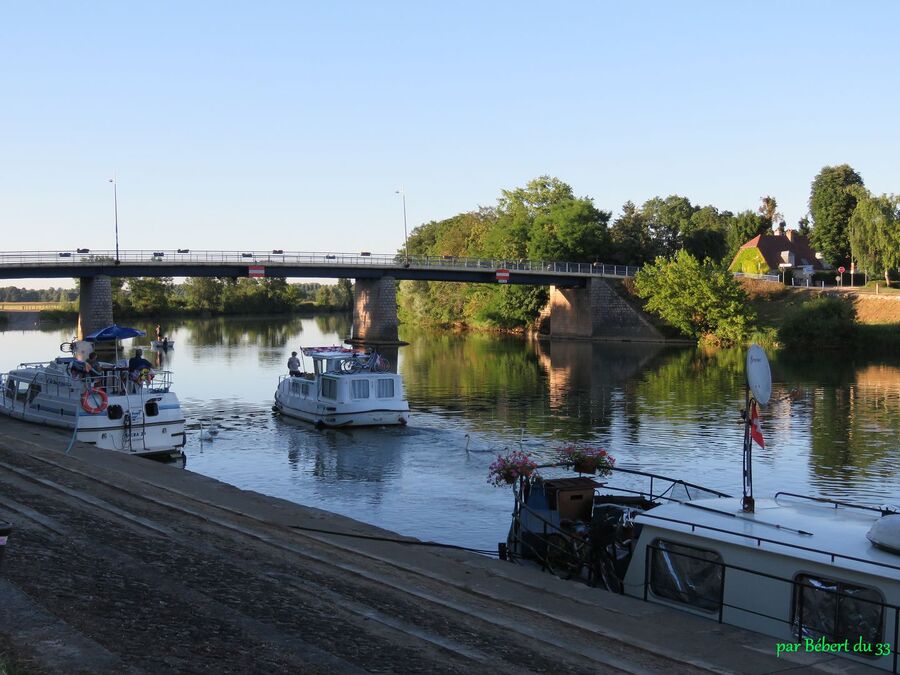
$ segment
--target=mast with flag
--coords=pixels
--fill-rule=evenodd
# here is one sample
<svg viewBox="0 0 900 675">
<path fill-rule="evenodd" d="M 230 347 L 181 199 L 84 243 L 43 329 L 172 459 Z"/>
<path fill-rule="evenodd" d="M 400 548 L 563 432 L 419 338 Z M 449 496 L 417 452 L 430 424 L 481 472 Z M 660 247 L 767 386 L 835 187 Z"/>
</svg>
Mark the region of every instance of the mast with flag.
<svg viewBox="0 0 900 675">
<path fill-rule="evenodd" d="M 761 347 L 755 344 L 748 349 L 746 365 L 747 388 L 745 398 L 743 458 L 743 490 L 742 511 L 752 513 L 755 509 L 752 485 L 752 443 L 756 442 L 760 447 L 765 448 L 765 442 L 761 431 L 758 407 L 766 405 L 771 398 L 771 374 L 767 357 Z"/>
</svg>

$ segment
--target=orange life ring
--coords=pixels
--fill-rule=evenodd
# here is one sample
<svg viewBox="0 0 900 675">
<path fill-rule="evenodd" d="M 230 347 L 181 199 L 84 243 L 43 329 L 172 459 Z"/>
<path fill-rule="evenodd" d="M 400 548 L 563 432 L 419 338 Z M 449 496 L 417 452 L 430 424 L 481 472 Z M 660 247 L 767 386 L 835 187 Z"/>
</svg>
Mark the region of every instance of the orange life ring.
<svg viewBox="0 0 900 675">
<path fill-rule="evenodd" d="M 100 389 L 94 388 L 85 391 L 82 396 L 81 399 L 82 406 L 85 411 L 91 414 L 97 414 L 103 412 L 107 408 L 109 400 L 106 392 Z M 98 396 L 100 399 L 100 403 L 96 406 L 92 406 L 90 402 L 92 396 Z"/>
</svg>

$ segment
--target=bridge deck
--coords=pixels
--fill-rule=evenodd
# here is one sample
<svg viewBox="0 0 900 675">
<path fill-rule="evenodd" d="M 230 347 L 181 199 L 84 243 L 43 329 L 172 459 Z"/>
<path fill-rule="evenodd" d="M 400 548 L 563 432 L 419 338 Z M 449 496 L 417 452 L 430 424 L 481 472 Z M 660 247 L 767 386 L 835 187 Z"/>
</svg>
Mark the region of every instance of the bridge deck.
<svg viewBox="0 0 900 675">
<path fill-rule="evenodd" d="M 187 250 L 120 250 L 117 258 L 116 251 L 80 249 L 75 251 L 29 251 L 0 253 L 0 278 L 39 278 L 108 276 L 216 276 L 229 277 L 252 276 L 251 267 L 261 267 L 258 276 L 379 278 L 386 276 L 403 279 L 497 283 L 496 270 L 510 270 L 509 283 L 543 285 L 583 285 L 590 277 L 621 278 L 634 276 L 639 267 L 612 264 L 455 257 L 404 256 L 395 254 L 333 253 Z"/>
</svg>

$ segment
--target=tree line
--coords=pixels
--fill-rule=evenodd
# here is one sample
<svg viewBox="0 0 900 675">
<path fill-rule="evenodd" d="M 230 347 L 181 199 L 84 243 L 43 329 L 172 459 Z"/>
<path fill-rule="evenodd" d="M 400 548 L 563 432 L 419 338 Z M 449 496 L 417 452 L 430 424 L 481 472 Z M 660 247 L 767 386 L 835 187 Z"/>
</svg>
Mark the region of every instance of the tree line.
<svg viewBox="0 0 900 675">
<path fill-rule="evenodd" d="M 29 289 L 12 286 L 0 288 L 0 302 L 71 302 L 78 298 L 78 291 L 74 289 L 55 288 L 43 289 Z"/>
<path fill-rule="evenodd" d="M 157 316 L 184 313 L 217 315 L 224 314 L 276 314 L 307 310 L 348 310 L 352 305 L 352 285 L 348 279 L 339 279 L 337 285 L 326 285 L 315 283 L 303 283 L 289 284 L 283 277 L 239 278 L 188 277 L 183 284 L 174 284 L 172 278 L 160 277 L 149 277 L 125 279 L 112 277 L 114 316 Z"/>
<path fill-rule="evenodd" d="M 408 238 L 409 253 L 432 256 L 465 256 L 516 260 L 595 261 L 658 267 L 652 278 L 670 284 L 676 270 L 700 274 L 722 294 L 722 303 L 732 309 L 742 304 L 739 290 L 726 288 L 723 273 L 741 246 L 757 235 L 767 236 L 787 228 L 774 197 L 764 195 L 758 208 L 735 213 L 712 205 L 693 204 L 687 196 L 654 197 L 639 205 L 626 201 L 619 216 L 598 208 L 590 196 L 576 196 L 571 187 L 556 177 L 540 176 L 519 189 L 503 190 L 494 207 L 484 207 L 417 227 Z M 897 196 L 874 196 L 867 191 L 859 174 L 847 165 L 823 168 L 810 185 L 809 212 L 796 223 L 800 233 L 809 236 L 813 247 L 835 266 L 849 264 L 851 257 L 864 270 L 890 277 L 900 266 L 900 215 Z M 531 324 L 547 301 L 547 289 L 522 286 L 497 286 L 440 282 L 401 282 L 398 300 L 402 320 L 445 325 L 457 323 L 488 327 L 512 328 Z M 707 310 L 727 327 L 721 331 L 726 343 L 745 333 L 753 317 L 733 315 L 715 305 Z M 649 299 L 654 280 L 646 279 L 642 287 L 645 299 Z"/>
</svg>

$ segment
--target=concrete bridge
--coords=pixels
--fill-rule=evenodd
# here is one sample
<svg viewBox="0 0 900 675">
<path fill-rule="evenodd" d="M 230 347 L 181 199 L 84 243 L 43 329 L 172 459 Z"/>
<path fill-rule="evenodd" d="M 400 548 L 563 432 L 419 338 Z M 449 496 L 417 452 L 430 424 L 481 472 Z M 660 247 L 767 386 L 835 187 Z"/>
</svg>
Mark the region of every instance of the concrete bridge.
<svg viewBox="0 0 900 675">
<path fill-rule="evenodd" d="M 634 276 L 638 267 L 600 263 L 583 263 L 454 257 L 406 256 L 393 254 L 273 251 L 147 250 L 78 250 L 0 252 L 0 279 L 37 278 L 79 278 L 81 291 L 78 328 L 79 337 L 113 322 L 110 277 L 245 277 L 354 278 L 353 336 L 368 342 L 396 342 L 397 334 L 396 281 L 407 280 L 544 285 L 551 286 L 550 318 L 551 334 L 559 337 L 647 339 L 658 339 L 658 333 L 620 297 L 608 280 Z"/>
</svg>

